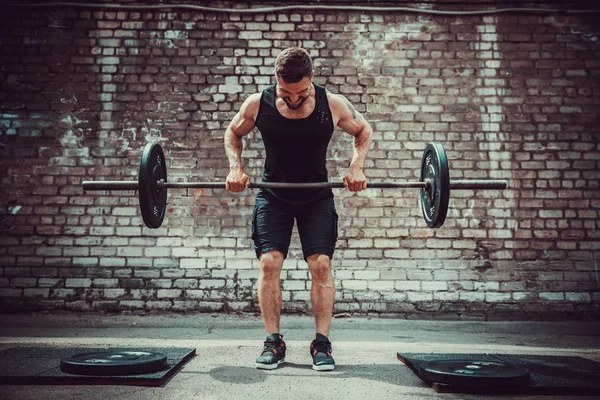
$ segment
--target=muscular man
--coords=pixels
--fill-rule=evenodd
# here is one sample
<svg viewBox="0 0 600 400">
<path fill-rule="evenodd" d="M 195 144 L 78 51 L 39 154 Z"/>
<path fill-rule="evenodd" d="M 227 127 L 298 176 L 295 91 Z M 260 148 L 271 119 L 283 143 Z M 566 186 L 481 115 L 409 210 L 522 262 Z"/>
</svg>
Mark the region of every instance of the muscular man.
<svg viewBox="0 0 600 400">
<path fill-rule="evenodd" d="M 344 183 L 348 190 L 356 192 L 366 189 L 366 179 L 363 173 L 365 159 L 371 143 L 372 130 L 369 124 L 345 97 L 333 94 L 312 82 L 314 75 L 311 57 L 303 48 L 288 48 L 279 54 L 275 62 L 275 75 L 277 84 L 247 98 L 225 132 L 224 142 L 231 169 L 226 180 L 226 188 L 232 192 L 240 192 L 250 185 L 250 179 L 241 164 L 242 138 L 258 127 L 265 145 L 266 157 L 262 178 L 264 182 L 327 182 L 326 155 L 328 145 L 336 125 L 354 137 L 354 153 Z M 260 189 L 257 194 L 252 218 L 252 236 L 257 257 L 261 261 L 258 282 L 258 299 L 267 335 L 262 354 L 255 360 L 258 369 L 274 369 L 285 360 L 286 347 L 280 332 L 280 315 L 282 304 L 280 278 L 283 262 L 287 255 L 295 218 L 301 242 L 303 255 L 308 265 L 312 280 L 310 298 L 316 322 L 316 334 L 310 346 L 314 370 L 333 370 L 335 366 L 329 337 L 335 294 L 335 288 L 331 263 L 338 232 L 338 217 L 335 209 L 332 189 Z"/>
</svg>

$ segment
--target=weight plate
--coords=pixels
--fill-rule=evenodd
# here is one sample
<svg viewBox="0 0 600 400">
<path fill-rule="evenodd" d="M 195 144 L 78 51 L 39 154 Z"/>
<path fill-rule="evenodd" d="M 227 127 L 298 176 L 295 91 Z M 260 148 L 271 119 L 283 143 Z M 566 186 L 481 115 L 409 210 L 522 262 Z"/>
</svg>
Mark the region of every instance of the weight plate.
<svg viewBox="0 0 600 400">
<path fill-rule="evenodd" d="M 418 368 L 420 377 L 424 380 L 455 385 L 468 385 L 491 386 L 509 385 L 514 386 L 527 384 L 529 380 L 530 374 L 526 369 L 509 364 L 498 362 L 464 360 L 440 360 L 425 363 Z"/>
<path fill-rule="evenodd" d="M 142 351 L 122 351 L 112 352 L 101 352 L 82 354 L 60 359 L 60 370 L 67 373 L 82 375 L 113 375 L 133 375 L 150 373 L 160 371 L 167 367 L 167 357 L 161 354 Z"/>
<path fill-rule="evenodd" d="M 420 178 L 421 183 L 430 180 L 430 190 L 422 189 L 420 194 L 422 214 L 427 224 L 430 228 L 437 228 L 443 225 L 447 214 L 450 194 L 450 187 L 449 168 L 446 153 L 440 142 L 431 142 L 426 147 L 422 158 Z"/>
<path fill-rule="evenodd" d="M 157 143 L 148 143 L 144 148 L 141 159 L 139 170 L 138 182 L 139 188 L 139 199 L 140 207 L 144 222 L 149 228 L 159 228 L 163 221 L 166 212 L 167 196 L 167 189 L 157 190 L 157 181 L 161 179 L 167 182 L 167 174 L 165 158 L 161 146 Z"/>
</svg>

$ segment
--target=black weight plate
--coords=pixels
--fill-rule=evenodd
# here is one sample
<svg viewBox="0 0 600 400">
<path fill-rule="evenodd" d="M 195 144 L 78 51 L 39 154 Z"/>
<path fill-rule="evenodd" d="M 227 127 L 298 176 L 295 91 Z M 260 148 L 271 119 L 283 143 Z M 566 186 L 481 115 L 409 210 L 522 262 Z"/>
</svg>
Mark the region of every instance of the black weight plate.
<svg viewBox="0 0 600 400">
<path fill-rule="evenodd" d="M 101 352 L 82 354 L 60 359 L 60 370 L 67 373 L 82 375 L 108 376 L 123 375 L 133 375 L 151 373 L 162 370 L 167 367 L 167 357 L 161 354 L 142 351 L 122 351 L 112 352 Z"/>
<path fill-rule="evenodd" d="M 419 367 L 419 376 L 424 380 L 455 385 L 499 386 L 503 385 L 520 386 L 525 385 L 529 382 L 530 373 L 525 369 L 510 364 L 498 362 L 470 360 L 440 360 L 425 363 Z"/>
<path fill-rule="evenodd" d="M 426 147 L 422 158 L 420 180 L 422 182 L 429 180 L 431 183 L 431 190 L 422 189 L 420 194 L 422 214 L 427 224 L 430 228 L 437 228 L 443 225 L 447 215 L 450 193 L 450 187 L 449 168 L 446 153 L 440 142 L 431 142 Z"/>
<path fill-rule="evenodd" d="M 139 170 L 138 182 L 139 188 L 139 199 L 140 207 L 144 222 L 149 228 L 159 228 L 163 221 L 166 212 L 167 196 L 167 189 L 157 190 L 156 186 L 156 182 L 162 178 L 167 183 L 167 175 L 165 158 L 161 146 L 157 143 L 148 143 L 144 148 L 141 159 Z"/>
</svg>

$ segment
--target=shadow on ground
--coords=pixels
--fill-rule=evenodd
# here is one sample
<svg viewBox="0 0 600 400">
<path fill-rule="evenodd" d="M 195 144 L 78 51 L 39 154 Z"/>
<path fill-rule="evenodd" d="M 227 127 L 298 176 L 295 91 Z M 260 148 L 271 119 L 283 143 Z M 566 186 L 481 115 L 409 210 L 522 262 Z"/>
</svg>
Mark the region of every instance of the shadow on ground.
<svg viewBox="0 0 600 400">
<path fill-rule="evenodd" d="M 318 374 L 326 379 L 345 379 L 352 378 L 365 379 L 402 386 L 421 387 L 427 387 L 410 369 L 400 363 L 396 364 L 349 365 L 337 365 L 334 371 L 321 372 L 313 371 L 311 364 L 284 363 L 276 371 L 267 371 L 249 367 L 229 366 L 223 366 L 212 369 L 209 373 L 212 378 L 221 382 L 235 384 L 251 384 L 265 381 L 270 374 L 275 374 L 280 377 L 288 375 L 296 377 L 308 375 Z"/>
</svg>

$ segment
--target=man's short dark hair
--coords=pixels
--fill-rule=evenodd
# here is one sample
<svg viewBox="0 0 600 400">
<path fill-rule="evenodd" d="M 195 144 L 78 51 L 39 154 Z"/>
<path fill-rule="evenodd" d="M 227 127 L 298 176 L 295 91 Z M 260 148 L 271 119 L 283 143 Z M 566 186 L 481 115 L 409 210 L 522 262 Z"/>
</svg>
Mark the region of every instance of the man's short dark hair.
<svg viewBox="0 0 600 400">
<path fill-rule="evenodd" d="M 297 47 L 292 47 L 284 50 L 277 56 L 275 63 L 275 72 L 276 76 L 281 78 L 285 83 L 296 83 L 307 77 L 311 77 L 313 71 L 312 60 L 309 54 L 305 49 Z"/>
</svg>

